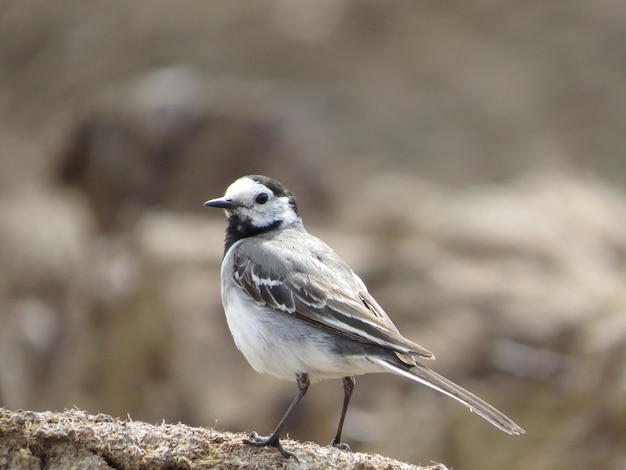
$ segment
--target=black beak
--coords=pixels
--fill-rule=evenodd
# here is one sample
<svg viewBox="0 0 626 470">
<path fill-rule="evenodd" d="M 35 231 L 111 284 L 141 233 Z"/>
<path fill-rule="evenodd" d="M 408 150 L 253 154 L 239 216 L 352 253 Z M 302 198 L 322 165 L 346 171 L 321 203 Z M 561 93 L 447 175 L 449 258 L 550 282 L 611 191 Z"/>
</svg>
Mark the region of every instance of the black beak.
<svg viewBox="0 0 626 470">
<path fill-rule="evenodd" d="M 234 208 L 238 206 L 238 204 L 228 198 L 217 198 L 204 202 L 204 206 L 220 208 L 225 209 L 230 209 Z"/>
</svg>

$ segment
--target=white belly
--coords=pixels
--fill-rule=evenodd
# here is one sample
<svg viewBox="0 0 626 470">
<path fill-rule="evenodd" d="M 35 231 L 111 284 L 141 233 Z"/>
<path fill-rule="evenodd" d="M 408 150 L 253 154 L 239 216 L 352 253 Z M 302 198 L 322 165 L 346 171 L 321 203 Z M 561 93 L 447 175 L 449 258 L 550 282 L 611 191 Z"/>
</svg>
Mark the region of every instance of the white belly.
<svg viewBox="0 0 626 470">
<path fill-rule="evenodd" d="M 231 280 L 222 283 L 222 294 L 227 322 L 236 345 L 253 368 L 260 373 L 266 373 L 282 379 L 295 380 L 296 374 L 307 373 L 311 381 L 348 376 L 381 371 L 381 367 L 361 355 L 338 354 L 330 344 L 338 339 L 332 334 L 285 314 L 266 307 L 261 308 L 246 296 L 239 295 L 243 290 Z"/>
</svg>

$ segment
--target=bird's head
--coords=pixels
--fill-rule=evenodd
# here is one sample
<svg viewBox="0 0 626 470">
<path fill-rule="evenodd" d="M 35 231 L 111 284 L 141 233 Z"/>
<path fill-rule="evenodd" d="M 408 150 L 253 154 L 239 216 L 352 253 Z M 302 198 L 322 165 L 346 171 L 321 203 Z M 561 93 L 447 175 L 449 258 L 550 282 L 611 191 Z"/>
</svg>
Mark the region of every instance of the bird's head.
<svg viewBox="0 0 626 470">
<path fill-rule="evenodd" d="M 295 199 L 289 190 L 277 181 L 271 178 L 259 175 L 248 175 L 238 179 L 229 186 L 224 196 L 220 198 L 210 200 L 204 203 L 205 206 L 214 207 L 225 209 L 229 222 L 236 231 L 258 233 L 282 226 L 288 226 L 300 220 Z"/>
</svg>

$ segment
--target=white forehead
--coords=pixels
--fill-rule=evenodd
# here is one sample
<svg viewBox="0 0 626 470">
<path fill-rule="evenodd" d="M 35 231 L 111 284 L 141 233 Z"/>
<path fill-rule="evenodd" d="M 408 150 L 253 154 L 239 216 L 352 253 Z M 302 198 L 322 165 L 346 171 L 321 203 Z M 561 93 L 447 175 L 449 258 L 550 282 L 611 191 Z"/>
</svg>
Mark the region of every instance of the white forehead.
<svg viewBox="0 0 626 470">
<path fill-rule="evenodd" d="M 259 192 L 266 192 L 273 194 L 271 190 L 264 185 L 246 177 L 241 177 L 234 182 L 226 189 L 225 197 L 233 199 L 244 200 L 253 199 Z"/>
</svg>

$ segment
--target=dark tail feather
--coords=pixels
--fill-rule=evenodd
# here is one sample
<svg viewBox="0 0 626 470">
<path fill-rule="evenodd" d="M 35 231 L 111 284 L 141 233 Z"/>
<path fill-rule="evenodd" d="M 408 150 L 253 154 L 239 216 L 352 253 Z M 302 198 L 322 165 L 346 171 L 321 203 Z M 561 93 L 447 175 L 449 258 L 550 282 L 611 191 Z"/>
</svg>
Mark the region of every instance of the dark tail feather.
<svg viewBox="0 0 626 470">
<path fill-rule="evenodd" d="M 415 367 L 405 368 L 390 363 L 382 359 L 375 359 L 375 361 L 389 371 L 404 376 L 428 386 L 442 393 L 455 399 L 463 404 L 473 412 L 482 417 L 501 430 L 509 434 L 516 435 L 523 434 L 526 432 L 509 418 L 495 408 L 473 394 L 442 376 L 418 363 Z"/>
</svg>

